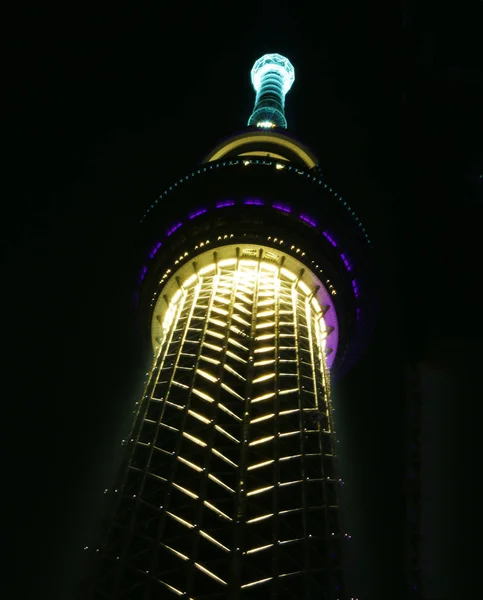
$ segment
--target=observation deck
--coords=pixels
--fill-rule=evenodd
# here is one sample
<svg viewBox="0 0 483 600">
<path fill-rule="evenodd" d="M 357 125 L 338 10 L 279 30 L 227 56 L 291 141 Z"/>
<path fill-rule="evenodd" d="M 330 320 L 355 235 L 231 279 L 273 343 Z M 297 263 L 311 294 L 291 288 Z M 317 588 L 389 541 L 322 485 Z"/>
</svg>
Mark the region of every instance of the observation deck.
<svg viewBox="0 0 483 600">
<path fill-rule="evenodd" d="M 346 200 L 335 191 L 320 173 L 315 156 L 288 133 L 270 132 L 249 129 L 223 141 L 206 158 L 204 163 L 164 191 L 142 217 L 143 237 L 147 241 L 144 252 L 145 260 L 140 276 L 139 305 L 146 329 L 150 329 L 155 305 L 160 297 L 166 296 L 168 281 L 185 265 L 200 264 L 200 257 L 208 249 L 222 257 L 224 245 L 249 244 L 268 247 L 286 260 L 293 258 L 302 262 L 303 267 L 331 301 L 327 317 L 330 321 L 331 333 L 327 342 L 327 361 L 334 377 L 346 372 L 357 359 L 370 337 L 375 311 L 375 298 L 370 239 L 361 222 Z M 167 224 L 163 207 L 166 203 L 180 207 L 177 218 Z M 152 334 L 152 340 L 160 336 Z"/>
</svg>

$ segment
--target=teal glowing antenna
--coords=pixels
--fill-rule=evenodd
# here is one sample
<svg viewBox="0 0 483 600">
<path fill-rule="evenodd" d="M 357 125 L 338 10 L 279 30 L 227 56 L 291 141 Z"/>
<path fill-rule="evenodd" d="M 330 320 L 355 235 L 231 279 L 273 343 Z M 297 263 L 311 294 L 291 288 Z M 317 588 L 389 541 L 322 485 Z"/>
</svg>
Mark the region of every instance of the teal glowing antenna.
<svg viewBox="0 0 483 600">
<path fill-rule="evenodd" d="M 278 54 L 266 54 L 255 62 L 251 71 L 251 81 L 256 93 L 255 106 L 247 125 L 268 129 L 276 127 L 286 128 L 287 124 L 284 112 L 285 96 L 291 87 L 295 79 L 294 67 L 288 59 Z"/>
</svg>

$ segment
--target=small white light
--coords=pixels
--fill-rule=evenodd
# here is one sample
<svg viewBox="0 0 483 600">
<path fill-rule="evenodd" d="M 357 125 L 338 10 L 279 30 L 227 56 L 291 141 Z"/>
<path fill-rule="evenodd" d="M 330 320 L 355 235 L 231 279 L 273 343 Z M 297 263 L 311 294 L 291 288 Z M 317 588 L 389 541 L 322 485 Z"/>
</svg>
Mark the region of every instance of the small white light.
<svg viewBox="0 0 483 600">
<path fill-rule="evenodd" d="M 269 121 L 259 121 L 256 126 L 262 128 L 274 128 L 275 126 L 275 124 Z"/>
</svg>

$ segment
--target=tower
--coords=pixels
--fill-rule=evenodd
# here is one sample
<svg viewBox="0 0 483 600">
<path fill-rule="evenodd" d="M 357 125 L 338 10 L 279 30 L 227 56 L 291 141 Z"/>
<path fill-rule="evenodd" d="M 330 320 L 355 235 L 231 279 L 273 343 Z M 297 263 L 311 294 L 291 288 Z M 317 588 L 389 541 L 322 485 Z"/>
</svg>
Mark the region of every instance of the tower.
<svg viewBox="0 0 483 600">
<path fill-rule="evenodd" d="M 346 201 L 326 181 L 312 152 L 285 131 L 284 99 L 294 80 L 294 68 L 286 58 L 272 53 L 259 59 L 250 72 L 257 99 L 247 129 L 219 143 L 199 166 L 166 189 L 144 214 L 141 225 L 146 260 L 139 277 L 138 301 L 141 324 L 149 334 L 154 354 L 126 447 L 117 487 L 111 491 L 113 508 L 106 534 L 93 556 L 94 566 L 87 597 L 144 600 L 163 598 L 228 599 L 258 598 L 345 599 L 343 554 L 347 536 L 341 527 L 333 411 L 330 392 L 331 378 L 352 366 L 366 343 L 373 312 L 370 241 L 360 221 Z M 167 224 L 162 205 L 179 206 L 178 219 Z"/>
</svg>

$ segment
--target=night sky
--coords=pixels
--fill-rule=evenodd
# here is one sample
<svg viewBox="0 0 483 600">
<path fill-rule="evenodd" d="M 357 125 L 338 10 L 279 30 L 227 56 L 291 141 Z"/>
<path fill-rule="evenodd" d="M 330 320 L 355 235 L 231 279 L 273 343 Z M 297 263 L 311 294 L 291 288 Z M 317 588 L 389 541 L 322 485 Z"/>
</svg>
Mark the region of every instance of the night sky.
<svg viewBox="0 0 483 600">
<path fill-rule="evenodd" d="M 11 581 L 15 598 L 70 599 L 83 560 L 83 545 L 93 544 L 104 490 L 111 483 L 135 400 L 139 397 L 148 356 L 137 331 L 133 299 L 140 258 L 136 248 L 137 224 L 146 207 L 176 178 L 190 171 L 222 138 L 244 128 L 255 100 L 248 76 L 254 61 L 266 52 L 278 52 L 291 59 L 297 79 L 285 102 L 289 129 L 313 149 L 328 180 L 349 200 L 371 236 L 381 275 L 380 315 L 371 350 L 335 389 L 353 554 L 352 590 L 362 600 L 403 599 L 404 439 L 405 374 L 409 364 L 418 366 L 425 387 L 428 466 L 427 496 L 432 502 L 426 535 L 427 599 L 462 600 L 476 579 L 468 548 L 479 504 L 471 474 L 476 468 L 476 382 L 481 360 L 481 226 L 483 215 L 483 65 L 482 60 L 483 2 L 476 0 L 443 8 L 439 2 L 402 2 L 385 7 L 360 2 L 332 3 L 303 3 L 159 3 L 156 9 L 121 3 L 114 7 L 44 3 L 20 6 L 6 19 L 8 44 L 4 71 L 7 169 L 1 221 L 4 339 L 3 438 L 5 442 L 3 492 L 10 505 L 3 514 L 8 552 L 20 568 Z M 165 206 L 167 223 L 176 208 Z"/>
</svg>

